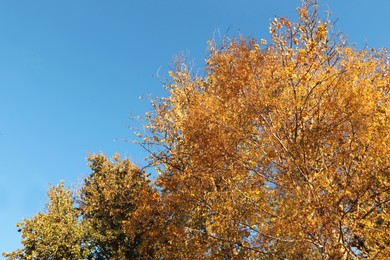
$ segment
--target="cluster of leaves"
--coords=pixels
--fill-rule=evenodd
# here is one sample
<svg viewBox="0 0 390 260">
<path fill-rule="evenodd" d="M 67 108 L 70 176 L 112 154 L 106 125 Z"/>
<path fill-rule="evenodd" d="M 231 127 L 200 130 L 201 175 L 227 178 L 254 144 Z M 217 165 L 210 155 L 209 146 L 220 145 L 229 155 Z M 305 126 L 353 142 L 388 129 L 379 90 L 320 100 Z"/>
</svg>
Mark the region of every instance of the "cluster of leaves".
<svg viewBox="0 0 390 260">
<path fill-rule="evenodd" d="M 85 232 L 87 232 L 86 227 L 79 222 L 80 212 L 74 207 L 74 203 L 70 190 L 64 188 L 64 183 L 54 187 L 50 187 L 48 195 L 50 201 L 47 207 L 47 212 L 36 214 L 33 219 L 28 219 L 21 223 L 17 224 L 22 234 L 22 238 L 23 248 L 11 253 L 3 255 L 9 259 L 84 259 L 89 253 L 84 236 Z"/>
<path fill-rule="evenodd" d="M 192 76 L 188 68 L 179 64 L 171 74 L 172 82 L 166 86 L 170 96 L 154 102 L 154 113 L 147 115 L 148 123 L 140 143 L 150 154 L 150 163 L 155 166 L 159 174 L 153 186 L 142 172 L 127 161 L 122 162 L 116 157 L 112 163 L 102 155 L 90 157 L 92 173 L 87 179 L 76 207 L 70 201 L 70 193 L 61 186 L 49 190 L 50 201 L 48 212 L 21 223 L 24 249 L 6 255 L 11 258 L 32 259 L 43 258 L 198 259 L 319 259 L 390 258 L 390 72 L 388 54 L 383 50 L 357 50 L 346 45 L 341 37 L 331 36 L 331 21 L 318 18 L 316 1 L 305 1 L 299 10 L 299 21 L 294 23 L 284 18 L 274 20 L 269 27 L 273 43 L 245 39 L 231 40 L 219 47 L 211 44 L 205 77 Z M 54 195 L 62 193 L 66 210 L 58 211 L 51 209 L 56 202 Z"/>
<path fill-rule="evenodd" d="M 150 249 L 141 242 L 147 240 L 142 238 L 146 232 L 142 225 L 138 225 L 140 218 L 134 213 L 139 206 L 143 212 L 149 207 L 145 203 L 152 202 L 152 197 L 156 192 L 152 190 L 149 180 L 145 174 L 127 160 L 120 161 L 119 155 L 115 155 L 111 161 L 102 154 L 100 155 L 90 155 L 88 159 L 92 172 L 86 179 L 78 194 L 72 194 L 69 189 L 64 187 L 63 183 L 55 187 L 50 187 L 48 194 L 49 200 L 46 212 L 37 214 L 31 219 L 27 219 L 17 224 L 22 232 L 22 242 L 23 248 L 14 252 L 2 254 L 8 259 L 137 259 L 141 251 L 145 250 L 146 254 L 151 254 Z M 135 225 L 136 229 L 128 228 Z"/>
</svg>

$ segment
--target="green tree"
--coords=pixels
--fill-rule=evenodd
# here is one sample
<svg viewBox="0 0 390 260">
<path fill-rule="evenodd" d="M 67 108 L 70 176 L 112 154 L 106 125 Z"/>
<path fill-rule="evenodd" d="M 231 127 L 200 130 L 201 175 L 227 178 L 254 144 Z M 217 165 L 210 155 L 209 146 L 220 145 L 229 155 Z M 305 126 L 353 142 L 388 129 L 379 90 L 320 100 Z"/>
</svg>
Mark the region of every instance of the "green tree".
<svg viewBox="0 0 390 260">
<path fill-rule="evenodd" d="M 85 183 L 81 189 L 79 203 L 82 214 L 83 221 L 87 226 L 91 227 L 91 231 L 88 235 L 87 239 L 90 245 L 93 259 L 135 259 L 141 255 L 139 247 L 142 243 L 142 236 L 145 231 L 138 224 L 138 229 L 125 231 L 126 223 L 132 222 L 139 223 L 138 219 L 134 219 L 134 213 L 137 209 L 140 202 L 140 198 L 147 199 L 152 192 L 150 182 L 145 173 L 142 172 L 127 159 L 121 161 L 119 155 L 115 155 L 112 161 L 102 154 L 100 155 L 90 155 L 88 159 L 92 173 L 85 179 Z M 149 248 L 144 254 L 152 254 L 152 248 Z"/>
<path fill-rule="evenodd" d="M 88 227 L 80 223 L 80 211 L 74 207 L 74 203 L 70 190 L 64 187 L 64 182 L 55 187 L 51 186 L 48 193 L 49 202 L 45 213 L 40 213 L 31 218 L 17 224 L 22 235 L 22 241 L 23 248 L 11 253 L 2 254 L 8 259 L 24 259 L 28 260 L 37 259 L 83 259 L 89 254 L 88 243 L 85 238 Z"/>
<path fill-rule="evenodd" d="M 152 189 L 146 174 L 141 171 L 128 160 L 120 160 L 119 155 L 115 155 L 111 161 L 104 154 L 100 155 L 90 155 L 88 159 L 92 172 L 85 180 L 75 199 L 72 199 L 72 195 L 69 189 L 64 189 L 64 182 L 56 187 L 51 187 L 48 193 L 49 199 L 46 213 L 40 213 L 31 218 L 17 224 L 22 234 L 22 248 L 10 253 L 2 254 L 9 259 L 127 259 L 152 258 L 156 255 L 157 245 L 161 240 L 163 228 L 155 229 L 155 225 L 162 216 L 158 193 Z"/>
</svg>

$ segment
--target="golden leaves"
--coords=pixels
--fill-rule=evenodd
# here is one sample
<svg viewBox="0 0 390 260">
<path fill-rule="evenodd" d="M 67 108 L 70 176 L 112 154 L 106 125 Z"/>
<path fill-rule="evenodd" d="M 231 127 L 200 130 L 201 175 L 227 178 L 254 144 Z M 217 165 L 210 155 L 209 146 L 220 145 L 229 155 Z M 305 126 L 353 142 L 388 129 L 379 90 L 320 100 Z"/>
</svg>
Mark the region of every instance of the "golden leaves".
<svg viewBox="0 0 390 260">
<path fill-rule="evenodd" d="M 304 7 L 300 8 L 299 7 L 298 12 L 299 16 L 301 20 L 306 20 L 308 16 L 308 9 Z"/>
<path fill-rule="evenodd" d="M 188 68 L 179 64 L 169 74 L 173 82 L 167 86 L 169 96 L 153 102 L 154 113 L 146 115 L 148 123 L 143 134 L 137 132 L 141 144 L 150 155 L 150 165 L 156 166 L 158 175 L 153 189 L 146 176 L 127 160 L 121 161 L 118 154 L 111 161 L 102 155 L 89 156 L 92 171 L 83 188 L 80 208 L 96 232 L 90 234 L 94 248 L 104 247 L 109 251 L 119 247 L 121 252 L 134 247 L 141 256 L 158 259 L 277 259 L 310 259 L 389 258 L 390 195 L 389 191 L 390 147 L 390 64 L 386 51 L 358 51 L 345 45 L 342 39 L 329 37 L 330 23 L 318 18 L 316 1 L 303 1 L 298 23 L 294 23 L 284 18 L 275 18 L 270 25 L 272 43 L 241 38 L 227 41 L 219 48 L 210 41 L 205 77 L 194 77 Z M 56 212 L 56 207 L 50 208 L 49 213 Z"/>
<path fill-rule="evenodd" d="M 317 29 L 316 34 L 316 40 L 319 41 L 323 40 L 326 37 L 327 33 L 327 29 L 325 24 L 320 24 Z"/>
<path fill-rule="evenodd" d="M 274 41 L 263 50 L 260 46 L 268 44 L 263 39 L 257 45 L 254 40 L 239 39 L 228 42 L 220 49 L 211 45 L 209 58 L 206 62 L 208 75 L 202 80 L 202 90 L 198 89 L 194 80 L 178 81 L 166 107 L 170 107 L 157 120 L 164 122 L 167 113 L 176 127 L 161 129 L 165 136 L 172 136 L 165 144 L 168 148 L 162 162 L 166 170 L 158 184 L 170 190 L 166 195 L 172 203 L 171 207 L 183 209 L 179 218 L 190 223 L 190 230 L 204 230 L 207 236 L 203 237 L 187 235 L 192 244 L 202 244 L 212 252 L 219 252 L 221 244 L 218 239 L 225 241 L 244 241 L 250 250 L 268 250 L 284 256 L 297 257 L 303 252 L 313 258 L 343 256 L 354 252 L 354 236 L 358 231 L 349 219 L 358 219 L 364 207 L 370 212 L 373 200 L 366 194 L 386 187 L 384 167 L 390 167 L 388 155 L 389 146 L 388 117 L 385 112 L 389 105 L 389 99 L 382 86 L 388 86 L 388 68 L 384 65 L 387 61 L 384 55 L 363 53 L 344 46 L 342 41 L 328 39 L 329 21 L 319 21 L 313 6 L 309 5 L 299 9 L 300 20 L 296 25 L 285 18 L 273 20 L 269 29 Z M 282 245 L 275 241 L 290 241 Z"/>
</svg>

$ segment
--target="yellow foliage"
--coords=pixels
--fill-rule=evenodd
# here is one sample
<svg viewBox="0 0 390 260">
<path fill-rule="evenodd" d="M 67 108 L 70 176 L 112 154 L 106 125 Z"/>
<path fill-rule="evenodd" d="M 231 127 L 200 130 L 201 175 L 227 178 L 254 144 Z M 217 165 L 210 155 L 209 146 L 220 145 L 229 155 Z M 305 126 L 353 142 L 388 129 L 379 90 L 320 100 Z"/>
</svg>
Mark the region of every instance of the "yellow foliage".
<svg viewBox="0 0 390 260">
<path fill-rule="evenodd" d="M 272 43 L 267 46 L 264 40 L 256 41 L 242 38 L 225 42 L 221 49 L 211 44 L 206 77 L 190 77 L 191 73 L 186 69 L 173 72 L 173 83 L 169 86 L 170 96 L 156 105 L 156 116 L 150 122 L 151 136 L 164 136 L 163 143 L 145 143 L 154 146 L 158 152 L 151 150 L 153 162 L 164 169 L 156 182 L 162 189 L 162 200 L 174 212 L 171 222 L 183 227 L 180 241 L 173 241 L 169 253 L 196 259 L 228 257 L 268 259 L 349 259 L 354 257 L 383 258 L 390 257 L 389 236 L 389 171 L 390 167 L 389 70 L 387 52 L 370 50 L 359 51 L 347 46 L 343 41 L 328 34 L 331 22 L 319 20 L 315 5 L 305 0 L 299 12 L 300 20 L 295 24 L 285 18 L 272 20 L 270 28 Z"/>
<path fill-rule="evenodd" d="M 180 63 L 169 74 L 173 81 L 165 87 L 170 95 L 153 103 L 154 113 L 146 114 L 145 134 L 137 133 L 140 143 L 150 154 L 149 166 L 155 166 L 158 177 L 152 185 L 144 172 L 117 155 L 110 161 L 103 155 L 89 156 L 92 173 L 86 180 L 81 192 L 78 211 L 74 207 L 69 195 L 64 196 L 65 211 L 59 211 L 50 203 L 48 213 L 21 224 L 26 236 L 24 240 L 27 249 L 43 244 L 41 237 L 46 237 L 68 251 L 67 247 L 53 238 L 57 230 L 42 228 L 36 236 L 30 229 L 41 223 L 70 230 L 77 238 L 69 240 L 78 255 L 109 259 L 217 259 L 390 259 L 390 71 L 388 53 L 382 50 L 357 50 L 347 46 L 344 41 L 331 35 L 331 22 L 320 20 L 315 0 L 303 0 L 298 22 L 294 23 L 286 18 L 275 18 L 270 25 L 271 43 L 242 38 L 225 41 L 219 48 L 211 42 L 204 77 L 193 76 L 187 66 Z M 30 256 L 25 249 L 4 255 L 11 259 Z M 68 219 L 70 224 L 55 222 L 52 216 Z M 49 258 L 44 254 L 32 259 Z M 51 201 L 56 190 L 51 189 Z"/>
</svg>

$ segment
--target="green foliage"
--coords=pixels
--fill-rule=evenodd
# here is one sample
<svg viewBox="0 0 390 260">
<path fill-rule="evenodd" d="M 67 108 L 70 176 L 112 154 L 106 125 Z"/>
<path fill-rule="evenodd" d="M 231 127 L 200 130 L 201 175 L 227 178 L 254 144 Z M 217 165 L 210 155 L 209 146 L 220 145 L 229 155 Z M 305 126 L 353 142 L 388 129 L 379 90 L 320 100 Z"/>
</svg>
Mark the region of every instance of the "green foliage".
<svg viewBox="0 0 390 260">
<path fill-rule="evenodd" d="M 92 174 L 85 179 L 85 183 L 81 190 L 81 194 L 79 202 L 84 224 L 85 223 L 94 230 L 88 236 L 92 253 L 94 259 L 111 259 L 114 257 L 117 259 L 135 259 L 138 255 L 137 247 L 140 243 L 140 234 L 135 234 L 132 238 L 124 232 L 124 221 L 132 217 L 132 212 L 137 208 L 135 200 L 143 190 L 150 189 L 149 182 L 145 174 L 127 160 L 121 161 L 119 155 L 115 155 L 112 161 L 108 160 L 104 155 L 91 155 L 88 159 Z"/>
<path fill-rule="evenodd" d="M 153 255 L 153 248 L 144 245 L 142 250 L 137 249 L 141 244 L 144 231 L 140 228 L 129 230 L 130 223 L 139 223 L 132 215 L 140 202 L 139 196 L 148 196 L 152 191 L 147 176 L 127 160 L 120 161 L 119 155 L 115 155 L 112 161 L 103 155 L 91 155 L 88 159 L 92 172 L 86 179 L 76 200 L 72 199 L 72 195 L 69 189 L 64 187 L 64 182 L 56 187 L 50 187 L 48 194 L 49 200 L 46 213 L 39 213 L 30 219 L 26 219 L 17 225 L 22 233 L 22 242 L 23 248 L 10 253 L 2 253 L 8 259 L 136 259 L 143 255 Z"/>
<path fill-rule="evenodd" d="M 22 242 L 23 248 L 11 253 L 2 254 L 8 259 L 24 259 L 28 260 L 35 259 L 81 259 L 86 257 L 89 253 L 88 245 L 85 239 L 85 235 L 88 231 L 87 226 L 80 223 L 80 211 L 74 207 L 74 202 L 71 193 L 69 189 L 64 188 L 64 182 L 55 187 L 51 186 L 48 193 L 49 201 L 47 208 L 46 213 L 40 213 L 31 218 L 17 224 L 22 234 Z"/>
</svg>

